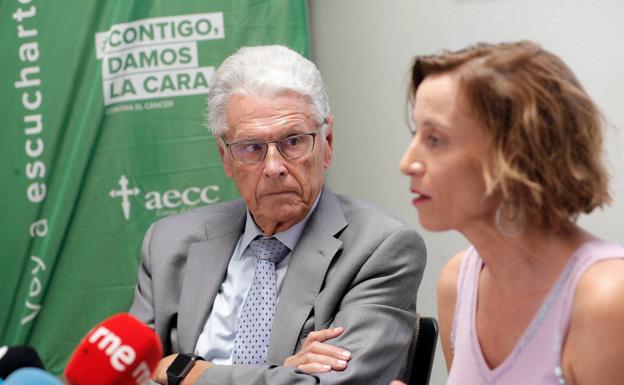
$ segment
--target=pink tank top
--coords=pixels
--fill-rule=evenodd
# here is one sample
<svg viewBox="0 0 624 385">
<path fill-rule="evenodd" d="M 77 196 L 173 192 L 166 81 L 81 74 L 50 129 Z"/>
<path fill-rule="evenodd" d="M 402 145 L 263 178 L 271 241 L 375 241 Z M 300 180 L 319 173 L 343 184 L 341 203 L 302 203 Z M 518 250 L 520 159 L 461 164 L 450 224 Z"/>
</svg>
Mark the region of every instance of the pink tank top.
<svg viewBox="0 0 624 385">
<path fill-rule="evenodd" d="M 574 252 L 558 279 L 545 298 L 539 310 L 510 354 L 500 365 L 492 370 L 488 366 L 481 351 L 476 332 L 476 313 L 477 293 L 479 274 L 482 268 L 482 261 L 476 250 L 472 247 L 466 252 L 462 261 L 458 283 L 457 301 L 451 338 L 453 360 L 448 379 L 447 385 L 503 385 L 556 385 L 567 384 L 561 369 L 561 356 L 562 344 L 568 328 L 576 284 L 581 276 L 590 266 L 599 261 L 612 258 L 624 258 L 624 246 L 597 240 L 584 244 Z"/>
</svg>

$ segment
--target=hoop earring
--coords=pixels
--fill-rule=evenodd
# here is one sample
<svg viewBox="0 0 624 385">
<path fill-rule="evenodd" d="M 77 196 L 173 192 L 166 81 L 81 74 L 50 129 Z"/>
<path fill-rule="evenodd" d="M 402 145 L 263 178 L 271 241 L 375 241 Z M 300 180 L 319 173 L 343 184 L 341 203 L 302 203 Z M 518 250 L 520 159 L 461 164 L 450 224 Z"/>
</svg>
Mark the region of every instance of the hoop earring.
<svg viewBox="0 0 624 385">
<path fill-rule="evenodd" d="M 500 203 L 497 208 L 495 214 L 495 224 L 498 231 L 505 237 L 513 237 L 518 235 L 524 231 L 524 224 L 515 205 L 511 203 Z"/>
</svg>

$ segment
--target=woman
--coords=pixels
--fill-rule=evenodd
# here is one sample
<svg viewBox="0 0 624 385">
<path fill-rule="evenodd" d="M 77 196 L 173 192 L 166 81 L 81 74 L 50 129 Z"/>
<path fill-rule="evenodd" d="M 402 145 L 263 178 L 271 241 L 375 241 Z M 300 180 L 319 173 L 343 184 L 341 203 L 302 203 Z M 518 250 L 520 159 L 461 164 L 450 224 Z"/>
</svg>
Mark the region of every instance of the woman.
<svg viewBox="0 0 624 385">
<path fill-rule="evenodd" d="M 449 370 L 448 384 L 595 385 L 624 384 L 624 247 L 601 240 L 574 224 L 577 216 L 609 203 L 607 177 L 601 158 L 602 127 L 598 111 L 569 68 L 558 57 L 527 41 L 511 44 L 479 45 L 455 52 L 417 58 L 412 71 L 411 93 L 413 103 L 414 139 L 401 162 L 401 171 L 411 177 L 411 189 L 422 226 L 431 231 L 458 230 L 473 246 L 453 257 L 441 273 L 438 286 L 438 313 L 443 350 Z M 291 365 L 310 371 L 336 370 L 331 360 L 339 354 L 325 343 L 309 343 L 299 354 L 289 358 Z M 309 340 L 319 342 L 332 338 L 330 329 L 311 336 Z"/>
<path fill-rule="evenodd" d="M 599 384 L 624 384 L 624 247 L 601 240 L 576 225 L 576 217 L 608 203 L 607 176 L 601 160 L 601 121 L 598 111 L 569 68 L 556 56 L 528 41 L 509 44 L 479 45 L 459 51 L 417 58 L 412 71 L 414 138 L 400 164 L 401 171 L 411 177 L 411 189 L 421 225 L 431 231 L 458 230 L 469 240 L 472 246 L 451 259 L 442 272 L 438 284 L 438 306 L 441 341 L 449 370 L 448 384 L 561 384 L 576 385 Z"/>
</svg>

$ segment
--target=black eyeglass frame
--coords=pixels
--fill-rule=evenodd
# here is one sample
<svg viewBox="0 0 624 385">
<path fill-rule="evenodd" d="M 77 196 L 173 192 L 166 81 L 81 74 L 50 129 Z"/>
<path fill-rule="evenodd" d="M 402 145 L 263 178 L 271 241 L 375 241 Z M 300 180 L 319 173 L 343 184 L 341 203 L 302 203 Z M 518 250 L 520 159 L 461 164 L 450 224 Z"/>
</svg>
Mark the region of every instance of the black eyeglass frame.
<svg viewBox="0 0 624 385">
<path fill-rule="evenodd" d="M 308 133 L 303 133 L 291 135 L 281 139 L 270 141 L 247 141 L 227 142 L 224 135 L 221 135 L 221 138 L 224 144 L 228 149 L 233 159 L 237 162 L 247 164 L 252 164 L 259 163 L 265 160 L 268 152 L 268 145 L 275 142 L 278 152 L 286 159 L 293 160 L 304 156 L 310 153 L 314 150 L 315 146 L 317 132 L 310 132 Z M 296 157 L 292 157 L 285 154 L 280 147 L 280 143 L 285 142 L 295 137 L 302 137 L 304 136 L 312 136 L 313 140 L 312 142 L 312 146 L 309 151 Z M 248 162 L 237 159 L 232 150 L 231 146 L 238 144 L 243 144 L 247 145 L 254 144 L 266 145 L 262 158 L 256 161 Z"/>
<path fill-rule="evenodd" d="M 326 117 L 318 127 L 318 131 L 290 135 L 281 139 L 270 141 L 240 141 L 228 143 L 225 138 L 225 134 L 220 135 L 222 141 L 229 151 L 234 161 L 246 164 L 255 164 L 264 161 L 268 152 L 268 144 L 275 143 L 278 151 L 285 159 L 294 160 L 302 157 L 314 151 L 316 139 L 317 135 L 328 122 Z M 299 136 L 313 136 L 312 146 L 308 152 L 296 157 L 290 157 L 284 154 L 280 148 L 279 143 Z M 237 159 L 232 150 L 231 146 L 237 144 L 265 144 L 266 148 L 261 159 L 251 162 L 242 161 Z"/>
</svg>

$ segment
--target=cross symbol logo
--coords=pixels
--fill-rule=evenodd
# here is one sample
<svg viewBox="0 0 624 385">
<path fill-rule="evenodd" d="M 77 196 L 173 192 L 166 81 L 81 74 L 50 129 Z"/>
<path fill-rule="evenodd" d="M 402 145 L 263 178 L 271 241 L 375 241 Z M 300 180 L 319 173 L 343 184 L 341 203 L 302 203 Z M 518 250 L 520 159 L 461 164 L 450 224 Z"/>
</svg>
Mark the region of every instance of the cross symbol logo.
<svg viewBox="0 0 624 385">
<path fill-rule="evenodd" d="M 128 189 L 128 178 L 122 174 L 118 182 L 121 188 L 120 190 L 111 190 L 109 194 L 112 198 L 122 197 L 122 210 L 126 221 L 130 219 L 130 203 L 128 197 L 132 195 L 138 195 L 140 191 L 137 187 Z"/>
</svg>

